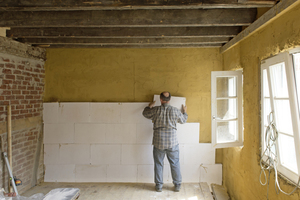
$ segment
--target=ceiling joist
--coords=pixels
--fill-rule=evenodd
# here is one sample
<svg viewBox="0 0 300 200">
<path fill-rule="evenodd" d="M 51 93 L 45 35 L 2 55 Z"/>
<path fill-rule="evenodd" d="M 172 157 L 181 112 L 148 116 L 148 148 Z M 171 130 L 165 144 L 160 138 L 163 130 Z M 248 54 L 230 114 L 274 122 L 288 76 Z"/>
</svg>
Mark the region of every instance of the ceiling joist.
<svg viewBox="0 0 300 200">
<path fill-rule="evenodd" d="M 24 1 L 14 0 L 5 2 L 0 0 L 0 27 L 11 27 L 6 32 L 7 37 L 35 46 L 52 47 L 54 48 L 65 47 L 75 48 L 79 47 L 98 48 L 108 47 L 113 48 L 156 48 L 193 47 L 197 48 L 201 47 L 221 47 L 241 32 L 243 28 L 248 26 L 256 20 L 257 14 L 257 8 L 262 7 L 269 8 L 275 4 L 274 0 L 195 0 L 94 0 L 66 0 L 62 1 L 52 0 L 28 0 Z"/>
</svg>

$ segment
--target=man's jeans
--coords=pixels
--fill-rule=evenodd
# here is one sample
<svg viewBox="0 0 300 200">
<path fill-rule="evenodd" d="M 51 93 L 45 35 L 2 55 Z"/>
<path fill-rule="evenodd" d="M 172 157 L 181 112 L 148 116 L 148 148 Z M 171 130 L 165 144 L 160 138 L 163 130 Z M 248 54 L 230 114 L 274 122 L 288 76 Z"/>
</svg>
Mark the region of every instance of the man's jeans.
<svg viewBox="0 0 300 200">
<path fill-rule="evenodd" d="M 166 153 L 167 157 L 170 164 L 172 177 L 174 185 L 181 184 L 182 180 L 181 174 L 180 172 L 179 153 L 179 145 L 178 145 L 168 149 L 158 149 L 154 147 L 153 148 L 154 165 L 155 165 L 154 169 L 155 175 L 155 179 L 156 187 L 161 188 L 163 184 L 163 173 L 164 159 Z"/>
</svg>

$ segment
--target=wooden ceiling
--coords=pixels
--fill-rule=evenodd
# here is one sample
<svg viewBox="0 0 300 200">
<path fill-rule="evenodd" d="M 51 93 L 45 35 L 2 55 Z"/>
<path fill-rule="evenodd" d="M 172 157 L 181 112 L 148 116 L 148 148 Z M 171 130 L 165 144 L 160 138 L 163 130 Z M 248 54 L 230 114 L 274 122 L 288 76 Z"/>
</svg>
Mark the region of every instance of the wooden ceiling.
<svg viewBox="0 0 300 200">
<path fill-rule="evenodd" d="M 245 0 L 21 0 L 0 1 L 0 27 L 8 27 L 11 29 L 6 31 L 7 36 L 21 42 L 36 46 L 55 48 L 73 48 L 77 47 L 88 48 L 154 48 L 197 47 L 221 47 L 234 37 L 246 27 L 255 21 L 257 17 L 257 8 L 269 8 L 274 6 L 277 1 L 271 0 L 255 0 L 251 1 Z"/>
</svg>

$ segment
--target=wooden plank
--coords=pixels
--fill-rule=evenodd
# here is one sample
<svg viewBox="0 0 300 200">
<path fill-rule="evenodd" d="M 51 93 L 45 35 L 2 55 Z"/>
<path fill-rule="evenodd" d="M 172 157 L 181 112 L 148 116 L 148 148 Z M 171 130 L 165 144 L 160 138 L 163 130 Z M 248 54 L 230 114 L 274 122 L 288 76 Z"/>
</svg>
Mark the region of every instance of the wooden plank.
<svg viewBox="0 0 300 200">
<path fill-rule="evenodd" d="M 33 44 L 35 45 L 40 44 L 79 44 L 94 45 L 111 44 L 115 43 L 124 44 L 213 44 L 218 43 L 220 44 L 225 43 L 229 41 L 229 37 L 216 37 L 212 38 L 204 37 L 182 38 L 177 37 L 179 38 L 22 38 L 18 39 L 19 42 Z"/>
<path fill-rule="evenodd" d="M 272 0 L 244 1 L 240 2 L 240 0 L 184 0 L 180 1 L 174 0 L 167 1 L 163 0 L 150 0 L 146 1 L 142 0 L 103 0 L 99 1 L 71 0 L 58 1 L 48 0 L 29 0 L 25 1 L 15 0 L 8 1 L 0 1 L 0 11 L 41 11 L 76 10 L 98 10 L 129 9 L 179 9 L 202 8 L 241 8 L 272 7 L 276 1 Z"/>
<path fill-rule="evenodd" d="M 54 48 L 219 48 L 223 45 L 221 44 L 114 44 L 100 45 L 80 44 L 70 44 L 66 45 L 55 44 L 51 45 L 37 45 L 40 47 L 47 48 L 45 47 Z"/>
<path fill-rule="evenodd" d="M 34 28 L 12 28 L 11 30 L 7 30 L 7 37 L 22 38 L 30 37 L 31 38 L 70 37 L 74 37 L 78 38 L 82 37 L 87 38 L 87 37 L 102 38 L 124 38 L 137 37 L 144 38 L 175 37 L 233 37 L 239 33 L 241 29 L 240 27 L 180 27 L 168 27 L 170 28 L 162 27 L 144 27 L 126 28 L 122 27 L 120 28 L 56 28 L 40 28 L 42 29 Z"/>
<path fill-rule="evenodd" d="M 258 30 L 263 27 L 268 23 L 275 19 L 278 16 L 285 12 L 294 5 L 300 2 L 297 0 L 282 0 L 272 8 L 269 10 L 253 23 L 241 32 L 234 38 L 231 40 L 220 49 L 220 52 L 223 53 L 237 44 L 244 39 L 251 35 Z"/>
<path fill-rule="evenodd" d="M 213 200 L 213 197 L 209 188 L 208 184 L 205 182 L 201 182 L 199 183 L 203 194 L 204 194 L 204 200 Z"/>
<path fill-rule="evenodd" d="M 251 24 L 256 18 L 256 8 L 247 9 L 241 8 L 243 9 L 201 9 L 173 10 L 113 10 L 91 11 L 47 11 L 27 12 L 23 11 L 17 12 L 0 12 L 0 27 L 167 27 L 190 26 L 214 26 L 218 25 L 225 26 L 246 26 Z"/>
</svg>

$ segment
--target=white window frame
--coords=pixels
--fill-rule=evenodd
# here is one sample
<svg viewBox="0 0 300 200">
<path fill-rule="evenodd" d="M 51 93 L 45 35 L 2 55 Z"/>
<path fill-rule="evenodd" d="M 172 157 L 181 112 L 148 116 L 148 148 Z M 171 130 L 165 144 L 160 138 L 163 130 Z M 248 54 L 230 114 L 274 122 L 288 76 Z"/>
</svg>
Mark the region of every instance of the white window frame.
<svg viewBox="0 0 300 200">
<path fill-rule="evenodd" d="M 263 71 L 266 69 L 269 88 L 269 91 L 271 110 L 274 116 L 273 119 L 276 126 L 276 115 L 274 106 L 274 102 L 276 98 L 273 93 L 270 71 L 270 67 L 280 63 L 284 63 L 285 65 L 286 76 L 288 91 L 288 95 L 287 99 L 289 100 L 291 115 L 291 119 L 293 131 L 293 136 L 295 144 L 295 151 L 297 162 L 296 160 L 297 165 L 298 173 L 296 173 L 281 164 L 279 141 L 276 142 L 278 159 L 277 163 L 278 163 L 277 167 L 279 172 L 292 181 L 292 182 L 297 183 L 299 178 L 300 172 L 300 130 L 299 111 L 298 104 L 296 87 L 295 82 L 294 70 L 292 56 L 289 52 L 285 52 L 277 55 L 273 57 L 266 59 L 261 62 L 261 136 L 262 158 L 266 163 L 267 157 L 263 154 L 266 148 L 265 143 L 265 117 L 270 113 L 265 113 L 264 96 L 263 97 L 264 91 L 264 81 Z"/>
<path fill-rule="evenodd" d="M 211 74 L 211 112 L 212 138 L 212 147 L 215 148 L 223 148 L 230 147 L 243 146 L 243 107 L 242 103 L 243 99 L 242 97 L 243 93 L 243 84 L 242 71 L 212 71 Z M 220 99 L 229 99 L 232 97 L 224 98 L 217 98 L 217 86 L 216 81 L 218 77 L 236 77 L 235 85 L 236 87 L 236 97 L 234 97 L 237 101 L 235 109 L 237 118 L 233 119 L 230 119 L 226 120 L 222 119 L 218 119 L 216 118 L 217 114 L 217 100 Z M 217 122 L 221 122 L 232 121 L 230 120 L 235 120 L 237 121 L 237 125 L 236 136 L 234 136 L 238 139 L 235 141 L 218 143 L 217 138 Z"/>
</svg>

